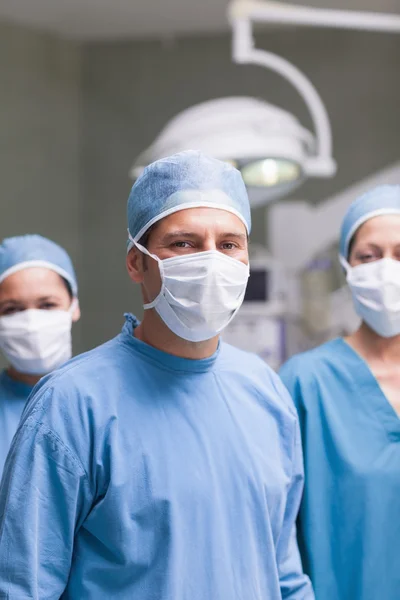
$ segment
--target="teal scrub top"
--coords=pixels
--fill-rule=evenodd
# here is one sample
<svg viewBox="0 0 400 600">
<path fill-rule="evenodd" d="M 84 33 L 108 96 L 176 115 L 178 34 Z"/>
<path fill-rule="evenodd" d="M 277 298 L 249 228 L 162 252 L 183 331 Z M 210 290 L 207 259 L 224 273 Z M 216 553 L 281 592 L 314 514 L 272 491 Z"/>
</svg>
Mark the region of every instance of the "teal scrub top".
<svg viewBox="0 0 400 600">
<path fill-rule="evenodd" d="M 14 435 L 20 420 L 21 415 L 29 395 L 33 388 L 28 385 L 11 378 L 5 370 L 0 373 L 0 480 L 1 478 L 5 461 Z"/>
<path fill-rule="evenodd" d="M 294 526 L 304 485 L 300 435 L 295 408 L 279 378 L 259 358 L 222 343 L 214 355 L 204 360 L 190 360 L 167 354 L 136 339 L 132 334 L 137 321 L 129 315 L 121 334 L 112 341 L 77 358 L 40 383 L 28 403 L 8 457 L 0 493 L 0 597 L 27 600 L 59 599 L 90 600 L 314 600 L 309 580 L 302 572 Z"/>
<path fill-rule="evenodd" d="M 316 349 L 294 357 L 282 369 L 280 374 L 297 406 L 302 434 L 306 481 L 299 521 L 299 542 L 305 569 L 311 577 L 317 600 L 398 600 L 400 596 L 400 419 L 385 396 L 367 364 L 343 339 L 337 339 Z"/>
</svg>

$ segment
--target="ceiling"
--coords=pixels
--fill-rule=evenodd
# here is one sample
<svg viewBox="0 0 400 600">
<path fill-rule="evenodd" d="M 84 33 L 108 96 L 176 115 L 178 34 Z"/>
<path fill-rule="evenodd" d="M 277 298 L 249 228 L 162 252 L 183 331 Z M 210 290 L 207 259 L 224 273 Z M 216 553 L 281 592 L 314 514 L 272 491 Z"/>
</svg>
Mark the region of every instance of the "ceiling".
<svg viewBox="0 0 400 600">
<path fill-rule="evenodd" d="M 47 31 L 69 38 L 84 40 L 149 37 L 167 37 L 175 35 L 186 35 L 215 32 L 228 30 L 226 11 L 228 0 L 0 0 L 0 20 L 5 20 Z M 291 4 L 305 4 L 320 7 L 361 10 L 375 10 L 400 14 L 400 0 L 352 0 L 292 0 Z"/>
</svg>

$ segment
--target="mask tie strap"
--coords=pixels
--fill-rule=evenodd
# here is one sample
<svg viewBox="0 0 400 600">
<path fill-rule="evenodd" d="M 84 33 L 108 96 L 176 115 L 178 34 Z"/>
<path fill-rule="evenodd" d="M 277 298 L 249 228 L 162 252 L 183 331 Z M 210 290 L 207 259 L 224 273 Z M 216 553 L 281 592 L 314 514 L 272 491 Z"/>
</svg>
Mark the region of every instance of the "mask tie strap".
<svg viewBox="0 0 400 600">
<path fill-rule="evenodd" d="M 164 268 L 163 261 L 155 255 L 151 253 L 131 236 L 129 229 L 128 230 L 128 235 L 130 243 L 129 243 L 127 251 L 128 252 L 135 246 L 141 253 L 147 255 L 158 263 L 159 270 L 160 274 L 161 284 L 161 288 L 159 293 L 152 302 L 143 304 L 143 308 L 146 310 L 153 308 L 157 305 L 164 293 L 165 286 L 164 279 Z"/>
<path fill-rule="evenodd" d="M 341 265 L 345 271 L 347 275 L 351 269 L 351 267 L 347 260 L 341 255 L 339 255 L 339 261 Z"/>
<path fill-rule="evenodd" d="M 71 316 L 73 314 L 75 310 L 79 307 L 79 301 L 77 297 L 73 297 L 71 304 L 68 310 L 68 312 Z"/>
</svg>

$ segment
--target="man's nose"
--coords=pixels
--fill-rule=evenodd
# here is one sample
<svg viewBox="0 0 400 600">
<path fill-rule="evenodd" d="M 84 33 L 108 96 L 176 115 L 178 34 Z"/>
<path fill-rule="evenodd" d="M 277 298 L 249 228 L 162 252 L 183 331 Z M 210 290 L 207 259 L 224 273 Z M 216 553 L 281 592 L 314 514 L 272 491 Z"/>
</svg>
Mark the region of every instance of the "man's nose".
<svg viewBox="0 0 400 600">
<path fill-rule="evenodd" d="M 203 245 L 204 251 L 218 250 L 217 249 L 217 241 L 214 239 L 210 237 L 205 240 Z"/>
</svg>

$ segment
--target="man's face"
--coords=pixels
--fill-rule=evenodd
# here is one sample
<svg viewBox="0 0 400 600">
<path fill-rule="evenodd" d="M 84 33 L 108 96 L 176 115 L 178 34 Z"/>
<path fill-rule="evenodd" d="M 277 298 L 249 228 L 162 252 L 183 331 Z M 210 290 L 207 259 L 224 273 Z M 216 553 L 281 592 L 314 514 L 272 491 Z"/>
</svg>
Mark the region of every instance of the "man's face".
<svg viewBox="0 0 400 600">
<path fill-rule="evenodd" d="M 222 209 L 205 208 L 199 208 L 183 209 L 162 219 L 151 232 L 147 245 L 148 251 L 163 260 L 168 258 L 212 250 L 220 252 L 243 263 L 248 265 L 248 247 L 247 232 L 243 222 L 235 215 Z M 132 279 L 143 285 L 144 303 L 150 302 L 158 295 L 161 285 L 158 263 L 149 257 L 145 257 L 136 249 L 132 249 L 130 255 L 136 252 L 136 256 L 128 256 L 128 270 Z M 136 271 L 134 276 L 132 272 L 133 267 Z"/>
</svg>

